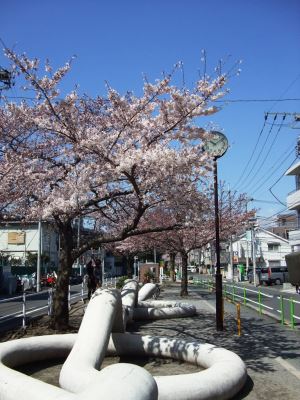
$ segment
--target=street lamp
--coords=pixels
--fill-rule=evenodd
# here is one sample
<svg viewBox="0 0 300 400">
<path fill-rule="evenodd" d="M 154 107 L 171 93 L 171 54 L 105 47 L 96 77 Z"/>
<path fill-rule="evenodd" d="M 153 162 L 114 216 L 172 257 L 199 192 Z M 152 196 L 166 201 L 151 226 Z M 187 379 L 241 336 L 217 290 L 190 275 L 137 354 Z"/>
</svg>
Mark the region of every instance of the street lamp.
<svg viewBox="0 0 300 400">
<path fill-rule="evenodd" d="M 215 276 L 216 290 L 216 327 L 218 331 L 223 331 L 223 315 L 222 292 L 222 277 L 220 267 L 220 235 L 219 216 L 218 193 L 218 186 L 217 163 L 217 159 L 223 156 L 226 152 L 228 148 L 228 141 L 225 135 L 217 131 L 211 131 L 211 137 L 207 139 L 204 145 L 204 150 L 210 154 L 213 158 L 214 191 L 215 220 L 215 239 L 216 261 L 216 272 Z"/>
</svg>

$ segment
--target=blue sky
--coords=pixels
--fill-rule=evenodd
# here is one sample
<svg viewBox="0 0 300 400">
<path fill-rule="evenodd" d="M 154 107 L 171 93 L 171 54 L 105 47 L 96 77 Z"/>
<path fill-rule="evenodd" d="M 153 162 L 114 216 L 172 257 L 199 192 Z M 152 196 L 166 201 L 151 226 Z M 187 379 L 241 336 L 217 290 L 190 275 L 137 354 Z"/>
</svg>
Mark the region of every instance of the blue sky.
<svg viewBox="0 0 300 400">
<path fill-rule="evenodd" d="M 140 93 L 143 73 L 151 80 L 160 77 L 163 71 L 170 71 L 176 62 L 183 61 L 186 83 L 191 85 L 198 78 L 198 71 L 202 69 L 201 50 L 206 49 L 208 70 L 212 71 L 220 58 L 229 58 L 228 65 L 232 65 L 236 60 L 243 59 L 241 76 L 232 78 L 229 84 L 230 92 L 227 99 L 243 101 L 228 102 L 217 115 L 211 118 L 228 137 L 230 148 L 223 158 L 219 160 L 219 177 L 234 189 L 248 193 L 249 197 L 260 200 L 251 204 L 260 209 L 259 216 L 269 216 L 285 209 L 284 205 L 277 203 L 268 188 L 285 204 L 287 192 L 294 190 L 294 181 L 292 177 L 281 177 L 296 157 L 293 149 L 300 131 L 300 122 L 295 123 L 292 115 L 283 120 L 279 114 L 272 127 L 274 115 L 269 115 L 264 126 L 265 112 L 280 113 L 300 113 L 300 0 L 216 0 L 211 2 L 199 0 L 124 0 L 96 1 L 60 0 L 45 1 L 31 0 L 23 1 L 11 0 L 1 4 L 1 19 L 0 36 L 7 46 L 41 59 L 49 58 L 55 66 L 61 65 L 73 55 L 77 56 L 71 73 L 65 82 L 66 88 L 71 89 L 75 83 L 79 84 L 82 91 L 92 95 L 105 93 L 105 81 L 122 93 L 128 90 Z M 5 67 L 7 63 L 4 57 L 0 54 L 0 65 Z M 16 96 L 17 87 L 6 94 Z M 265 102 L 257 101 L 262 99 L 277 100 Z M 283 99 L 299 99 L 294 101 Z"/>
</svg>

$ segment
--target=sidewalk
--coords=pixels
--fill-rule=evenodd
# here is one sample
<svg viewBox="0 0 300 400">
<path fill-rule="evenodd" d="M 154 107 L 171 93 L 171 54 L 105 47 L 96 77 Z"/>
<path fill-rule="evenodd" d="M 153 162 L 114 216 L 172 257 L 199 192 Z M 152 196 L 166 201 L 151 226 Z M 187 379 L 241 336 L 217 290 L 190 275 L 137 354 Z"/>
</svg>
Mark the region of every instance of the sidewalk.
<svg viewBox="0 0 300 400">
<path fill-rule="evenodd" d="M 146 334 L 152 334 L 178 337 L 206 342 L 231 350 L 238 354 L 246 364 L 249 377 L 246 385 L 241 394 L 235 396 L 234 400 L 246 398 L 250 400 L 278 399 L 293 400 L 299 398 L 300 388 L 300 332 L 281 325 L 276 321 L 265 315 L 261 316 L 251 308 L 241 307 L 242 335 L 238 337 L 235 317 L 236 309 L 235 304 L 225 303 L 224 332 L 216 332 L 215 311 L 215 296 L 204 289 L 190 285 L 188 298 L 184 300 L 194 304 L 198 312 L 197 317 L 180 319 L 158 321 L 136 324 L 134 331 Z M 173 284 L 163 287 L 161 294 L 164 299 L 174 299 L 178 300 L 178 296 L 180 288 L 178 284 Z"/>
</svg>

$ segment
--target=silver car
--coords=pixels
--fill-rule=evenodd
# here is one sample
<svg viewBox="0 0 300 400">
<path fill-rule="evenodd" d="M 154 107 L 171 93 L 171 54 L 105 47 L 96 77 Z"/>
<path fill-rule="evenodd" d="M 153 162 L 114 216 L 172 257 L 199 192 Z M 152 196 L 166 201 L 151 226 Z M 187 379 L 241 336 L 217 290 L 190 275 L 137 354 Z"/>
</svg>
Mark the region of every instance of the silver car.
<svg viewBox="0 0 300 400">
<path fill-rule="evenodd" d="M 270 267 L 266 267 L 258 268 L 256 270 L 257 276 L 260 284 L 268 285 L 275 284 L 281 284 L 284 282 L 288 282 L 288 270 L 286 266 L 268 266 Z M 249 283 L 253 283 L 253 270 L 251 270 L 248 274 Z"/>
</svg>

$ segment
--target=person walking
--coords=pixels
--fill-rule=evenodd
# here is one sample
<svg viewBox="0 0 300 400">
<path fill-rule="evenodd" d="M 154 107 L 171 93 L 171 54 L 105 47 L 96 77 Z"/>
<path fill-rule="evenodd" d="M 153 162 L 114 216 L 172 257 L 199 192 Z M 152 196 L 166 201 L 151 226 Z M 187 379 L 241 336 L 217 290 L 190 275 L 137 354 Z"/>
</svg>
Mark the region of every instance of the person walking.
<svg viewBox="0 0 300 400">
<path fill-rule="evenodd" d="M 87 282 L 88 294 L 88 298 L 90 301 L 91 296 L 95 291 L 97 286 L 96 279 L 94 272 L 94 268 L 95 262 L 92 258 L 86 265 Z"/>
<path fill-rule="evenodd" d="M 94 268 L 94 273 L 96 285 L 96 288 L 98 288 L 102 287 L 102 269 L 101 260 L 96 258 Z"/>
</svg>

